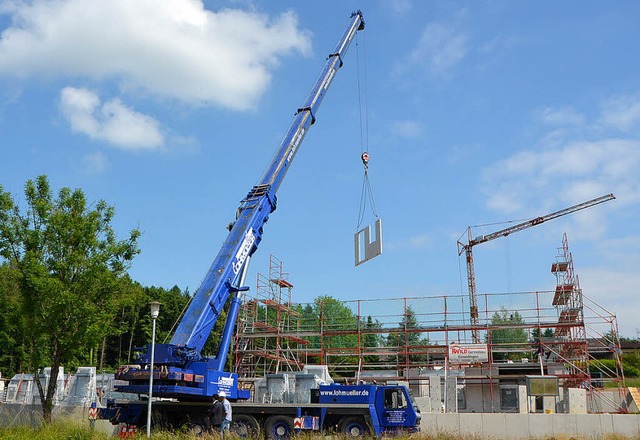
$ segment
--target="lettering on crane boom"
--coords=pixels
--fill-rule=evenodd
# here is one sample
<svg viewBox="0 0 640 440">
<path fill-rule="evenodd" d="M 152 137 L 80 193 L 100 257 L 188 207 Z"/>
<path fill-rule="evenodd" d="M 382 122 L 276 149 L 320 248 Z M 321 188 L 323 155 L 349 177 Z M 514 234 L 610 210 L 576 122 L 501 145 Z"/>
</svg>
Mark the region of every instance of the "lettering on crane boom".
<svg viewBox="0 0 640 440">
<path fill-rule="evenodd" d="M 235 257 L 236 258 L 236 262 L 232 264 L 234 274 L 238 274 L 250 252 L 256 239 L 253 232 L 251 227 L 246 233 L 245 237 L 242 244 Z"/>
<path fill-rule="evenodd" d="M 290 162 L 298 147 L 305 133 L 305 129 L 304 128 L 300 128 L 300 129 L 296 134 L 293 139 L 291 152 L 287 158 L 287 162 Z"/>
<path fill-rule="evenodd" d="M 331 83 L 336 71 L 334 70 L 336 69 L 330 69 L 329 75 L 328 76 L 325 81 L 324 87 L 323 87 L 326 91 Z"/>
</svg>

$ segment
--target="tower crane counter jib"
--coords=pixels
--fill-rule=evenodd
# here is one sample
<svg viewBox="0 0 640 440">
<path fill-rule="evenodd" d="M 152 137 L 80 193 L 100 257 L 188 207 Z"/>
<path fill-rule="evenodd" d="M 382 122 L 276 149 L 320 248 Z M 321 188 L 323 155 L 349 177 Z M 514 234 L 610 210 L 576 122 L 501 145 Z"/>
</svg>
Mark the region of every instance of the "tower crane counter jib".
<svg viewBox="0 0 640 440">
<path fill-rule="evenodd" d="M 243 285 L 250 258 L 261 242 L 264 225 L 276 207 L 276 193 L 310 126 L 315 122 L 317 111 L 336 73 L 343 63 L 343 59 L 356 33 L 365 28 L 361 11 L 352 13 L 349 25 L 340 39 L 334 51 L 328 55 L 325 65 L 304 103 L 297 111 L 289 129 L 261 180 L 241 202 L 236 214 L 236 220 L 230 226 L 228 235 L 169 343 L 155 345 L 153 395 L 159 397 L 170 397 L 182 400 L 205 400 L 223 390 L 231 399 L 246 399 L 250 398 L 248 390 L 238 390 L 236 374 L 223 371 L 225 365 L 240 304 L 237 292 L 249 289 Z M 140 394 L 148 393 L 150 348 L 148 344 L 138 358 L 140 366 L 121 369 L 116 378 L 128 381 L 128 385 L 117 386 L 117 391 Z M 221 312 L 231 297 L 231 302 L 218 350 L 215 356 L 208 358 L 202 356 L 201 351 Z"/>
</svg>

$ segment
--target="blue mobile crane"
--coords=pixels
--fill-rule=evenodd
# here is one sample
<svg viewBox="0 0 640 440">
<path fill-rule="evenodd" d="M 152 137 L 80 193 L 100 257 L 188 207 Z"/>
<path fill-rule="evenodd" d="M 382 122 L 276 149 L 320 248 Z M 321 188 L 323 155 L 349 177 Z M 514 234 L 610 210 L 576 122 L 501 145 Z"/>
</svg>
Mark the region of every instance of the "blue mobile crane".
<svg viewBox="0 0 640 440">
<path fill-rule="evenodd" d="M 224 370 L 241 302 L 238 293 L 249 289 L 244 284 L 249 261 L 262 239 L 263 227 L 276 207 L 276 193 L 309 128 L 315 123 L 317 111 L 356 33 L 365 28 L 362 12 L 352 13 L 350 23 L 333 52 L 328 55 L 325 66 L 304 103 L 297 111 L 291 126 L 262 178 L 241 202 L 226 239 L 168 344 L 155 344 L 153 372 L 150 371 L 151 345 L 147 345 L 137 359 L 137 365 L 121 367 L 115 378 L 128 384 L 116 386 L 116 391 L 141 395 L 148 394 L 150 377 L 153 373 L 152 396 L 162 399 L 154 404 L 154 411 L 162 412 L 162 419 L 175 427 L 186 424 L 193 427 L 205 425 L 206 410 L 214 394 L 225 393 L 234 403 L 234 421 L 236 425 L 255 430 L 266 430 L 271 438 L 285 438 L 293 432 L 295 416 L 301 429 L 308 425 L 310 429 L 324 429 L 330 425 L 354 434 L 372 431 L 379 434 L 388 429 L 415 429 L 420 420 L 406 388 L 365 386 L 337 391 L 330 387 L 323 391 L 321 386 L 315 402 L 306 407 L 293 406 L 286 410 L 279 408 L 278 414 L 269 415 L 264 406 L 249 403 L 251 392 L 238 386 L 238 375 Z M 139 401 L 114 402 L 101 412 L 101 417 L 110 419 L 114 423 L 139 426 L 143 424 L 146 416 L 146 403 Z M 228 312 L 217 354 L 212 357 L 203 357 L 201 352 L 209 335 L 225 306 L 230 301 Z M 348 405 L 336 413 L 335 403 Z M 384 405 L 385 394 L 388 402 L 394 401 L 396 406 Z M 387 414 L 385 421 L 381 419 L 383 412 Z M 343 419 L 343 414 L 349 414 L 349 419 Z M 311 417 L 310 423 L 305 417 Z"/>
</svg>

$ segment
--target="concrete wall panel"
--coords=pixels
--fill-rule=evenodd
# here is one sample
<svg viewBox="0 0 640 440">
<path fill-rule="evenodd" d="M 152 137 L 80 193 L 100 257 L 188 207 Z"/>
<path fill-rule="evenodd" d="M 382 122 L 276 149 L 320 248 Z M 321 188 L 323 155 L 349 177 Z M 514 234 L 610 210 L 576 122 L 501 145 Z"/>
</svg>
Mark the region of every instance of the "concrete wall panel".
<svg viewBox="0 0 640 440">
<path fill-rule="evenodd" d="M 499 438 L 505 435 L 506 431 L 506 413 L 486 413 L 482 415 L 482 434 L 483 438 Z"/>
<path fill-rule="evenodd" d="M 557 414 L 553 416 L 552 415 L 551 420 L 553 427 L 554 434 L 560 436 L 568 436 L 566 435 L 575 436 L 578 432 L 577 419 L 576 415 L 570 414 Z"/>
<path fill-rule="evenodd" d="M 634 415 L 624 414 L 611 414 L 613 429 L 615 433 L 624 435 L 628 435 L 628 433 L 636 433 L 640 432 L 639 420 L 638 416 Z"/>
<path fill-rule="evenodd" d="M 546 438 L 606 438 L 617 435 L 627 438 L 640 438 L 640 415 L 602 414 L 510 414 L 506 413 L 490 414 L 427 414 L 422 417 L 422 429 L 425 434 L 435 435 L 439 432 L 456 436 L 479 438 L 489 438 L 493 440 L 527 440 L 533 438 L 541 439 Z"/>
<path fill-rule="evenodd" d="M 479 413 L 472 414 L 465 414 L 465 417 L 461 417 L 459 422 L 460 426 L 460 434 L 464 435 L 481 436 L 483 431 L 483 414 Z"/>
<path fill-rule="evenodd" d="M 552 418 L 555 416 L 552 414 L 529 414 L 529 436 L 537 438 L 549 437 L 554 435 L 553 429 Z"/>
<path fill-rule="evenodd" d="M 600 418 L 601 432 L 604 433 L 611 433 L 615 432 L 614 430 L 613 423 L 612 414 L 598 414 L 599 420 Z"/>
<path fill-rule="evenodd" d="M 576 419 L 577 429 L 578 434 L 585 435 L 590 435 L 599 434 L 603 432 L 599 415 L 585 414 L 575 414 Z"/>
</svg>

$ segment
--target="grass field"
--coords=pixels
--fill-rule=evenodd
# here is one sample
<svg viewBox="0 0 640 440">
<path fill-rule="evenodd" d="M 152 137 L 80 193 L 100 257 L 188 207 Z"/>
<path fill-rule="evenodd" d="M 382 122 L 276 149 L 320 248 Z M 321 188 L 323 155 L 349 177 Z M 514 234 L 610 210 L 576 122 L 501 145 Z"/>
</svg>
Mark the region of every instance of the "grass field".
<svg viewBox="0 0 640 440">
<path fill-rule="evenodd" d="M 75 420 L 58 421 L 48 426 L 36 429 L 27 427 L 16 427 L 8 428 L 0 427 L 0 440 L 111 440 L 119 438 L 97 430 L 93 431 L 89 428 L 88 423 L 82 424 Z M 215 434 L 207 434 L 199 436 L 184 432 L 171 433 L 167 432 L 155 432 L 150 436 L 154 440 L 220 440 L 220 436 Z M 394 436 L 393 440 L 482 440 L 481 436 L 458 436 L 438 434 L 421 433 L 410 436 Z M 320 439 L 347 440 L 345 436 L 330 436 L 306 434 L 295 435 L 294 440 L 316 440 Z M 601 440 L 632 440 L 628 437 L 614 435 L 606 437 Z M 128 438 L 132 440 L 139 440 L 146 439 L 146 432 L 141 432 Z M 548 440 L 556 440 L 556 437 L 548 437 Z M 231 438 L 238 438 L 232 435 Z"/>
<path fill-rule="evenodd" d="M 82 424 L 75 420 L 58 421 L 48 426 L 36 429 L 26 427 L 0 428 L 0 440 L 113 440 L 119 438 L 97 430 L 92 431 L 87 424 Z M 220 436 L 216 434 L 206 434 L 199 436 L 184 432 L 155 432 L 150 436 L 154 440 L 220 440 Z M 466 440 L 479 439 L 479 437 L 462 437 L 420 434 L 412 436 L 394 436 L 394 440 L 422 439 L 427 440 Z M 347 440 L 345 436 L 327 436 L 315 434 L 302 434 L 294 436 L 295 440 L 316 440 L 320 439 Z M 133 440 L 139 440 L 146 439 L 146 432 L 142 431 L 129 438 Z M 237 438 L 232 433 L 231 438 Z"/>
</svg>

